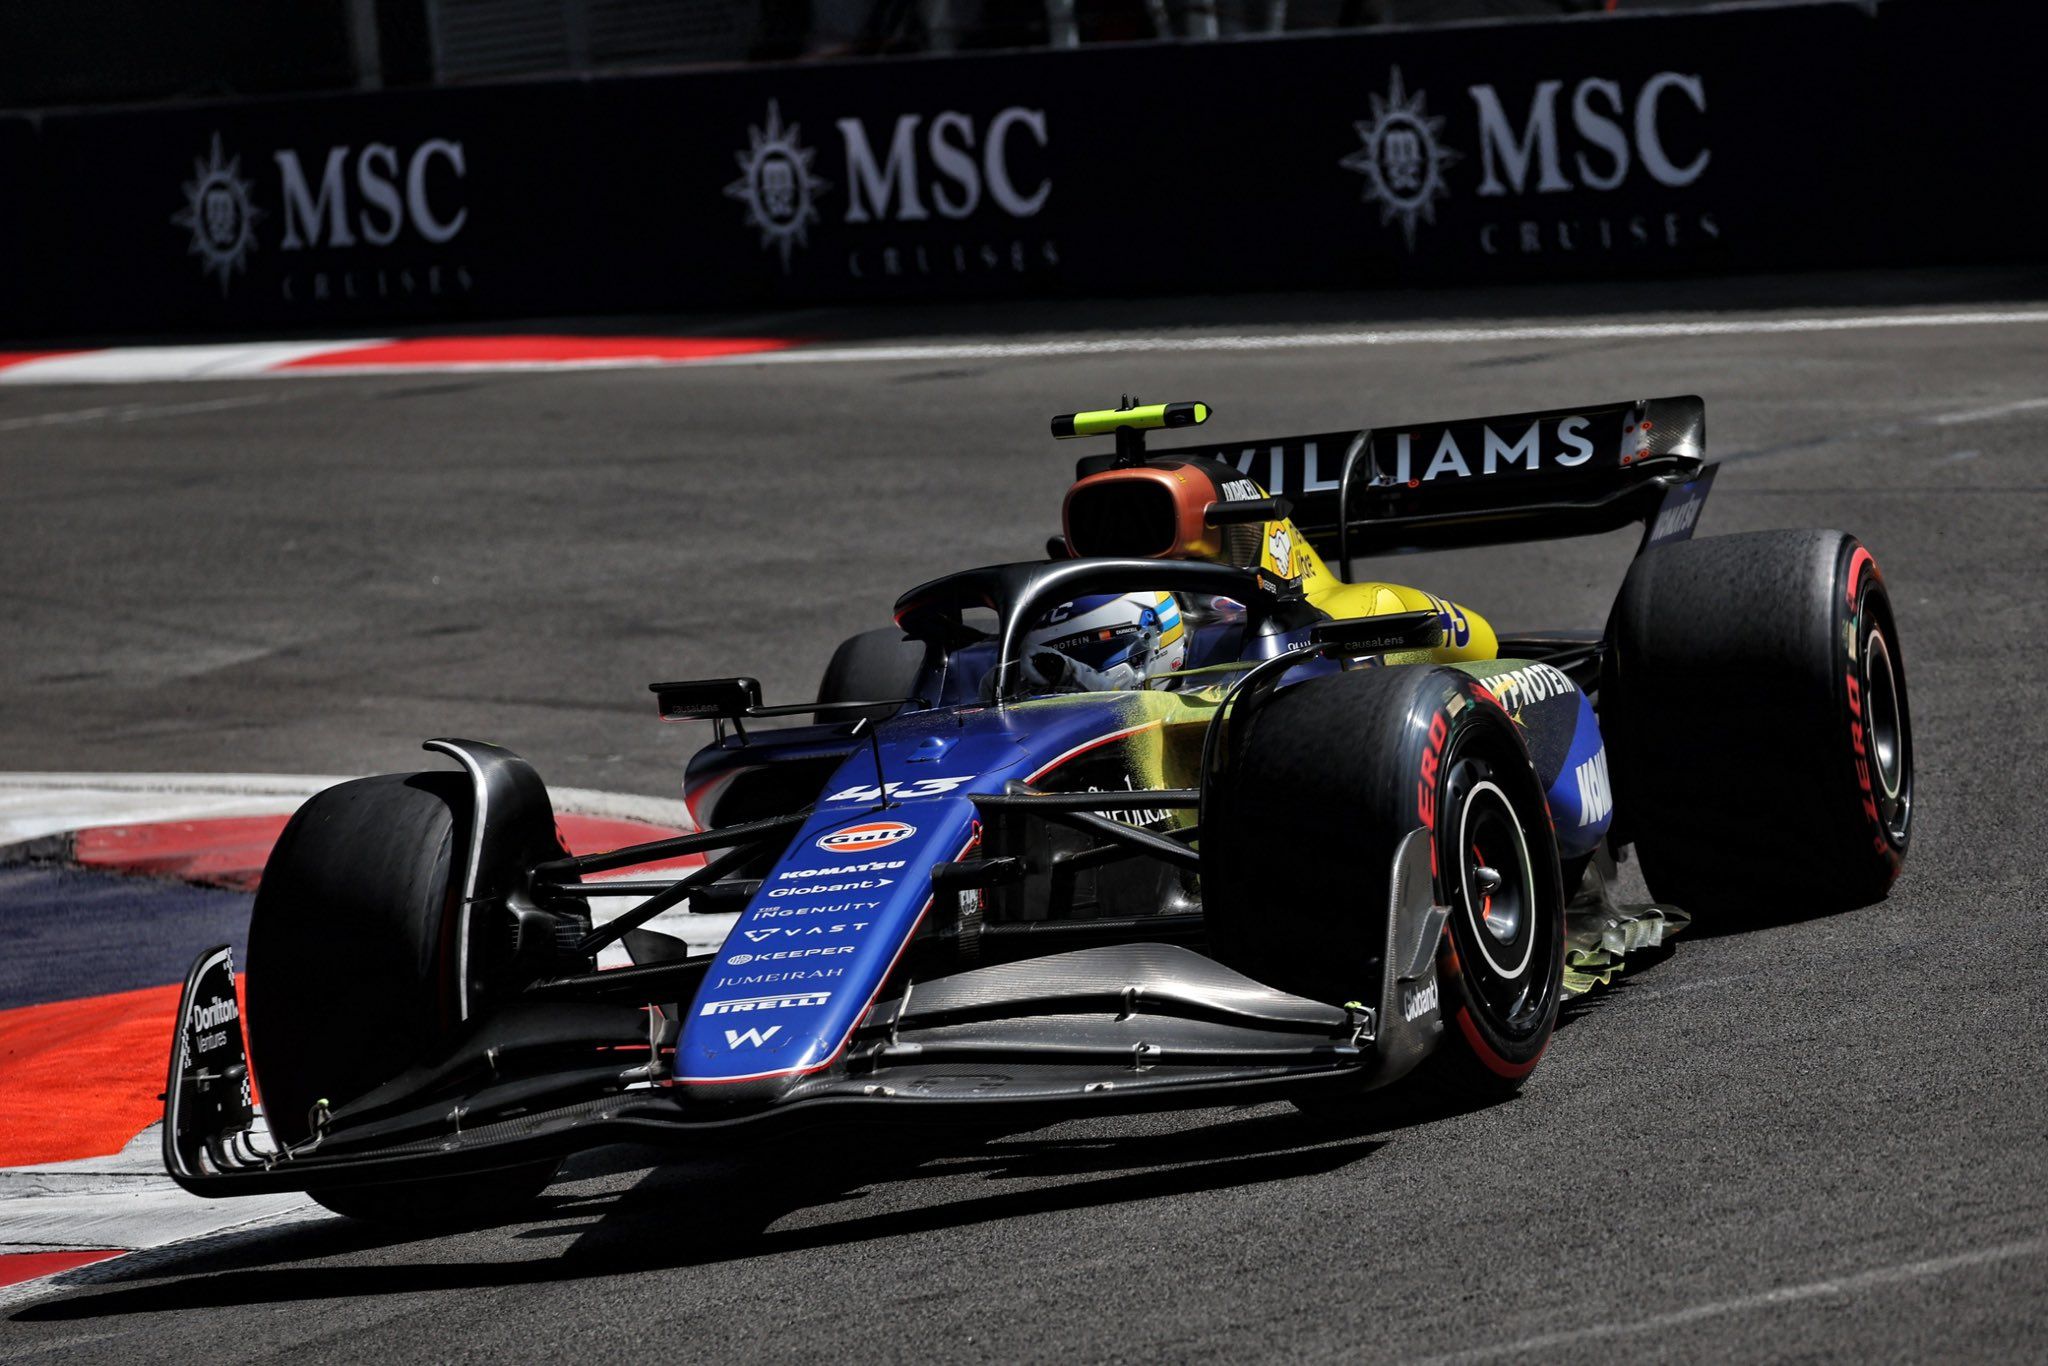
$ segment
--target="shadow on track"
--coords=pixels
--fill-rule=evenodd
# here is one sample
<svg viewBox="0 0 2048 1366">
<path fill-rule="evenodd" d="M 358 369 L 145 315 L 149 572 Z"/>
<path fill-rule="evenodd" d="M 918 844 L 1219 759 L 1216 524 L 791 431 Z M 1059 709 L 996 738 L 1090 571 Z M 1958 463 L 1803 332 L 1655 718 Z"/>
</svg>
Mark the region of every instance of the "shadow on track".
<svg viewBox="0 0 2048 1366">
<path fill-rule="evenodd" d="M 861 1133 L 858 1148 L 814 1132 L 809 1145 L 779 1144 L 734 1160 L 698 1160 L 657 1166 L 624 1192 L 551 1197 L 502 1227 L 502 1252 L 554 1238 L 575 1239 L 561 1254 L 478 1259 L 472 1246 L 459 1258 L 385 1266 L 279 1264 L 350 1257 L 408 1243 L 429 1244 L 444 1239 L 347 1221 L 323 1221 L 157 1262 L 106 1289 L 33 1304 L 10 1316 L 20 1322 L 77 1321 L 131 1314 L 490 1288 L 665 1270 L 995 1224 L 1025 1215 L 1106 1207 L 1328 1174 L 1370 1155 L 1384 1143 L 1287 1109 L 1268 1106 L 1189 1129 L 1131 1136 L 1008 1138 L 968 1144 L 953 1135 Z M 960 1178 L 1024 1181 L 1021 1189 L 864 1213 L 859 1208 L 892 1183 Z M 610 1170 L 632 1170 L 631 1149 L 612 1153 Z M 822 1212 L 825 1220 L 774 1228 L 792 1215 Z M 1375 1133 L 1430 1117 L 1425 1114 L 1370 1125 Z M 605 1175 L 605 1156 L 597 1162 L 574 1176 Z"/>
</svg>

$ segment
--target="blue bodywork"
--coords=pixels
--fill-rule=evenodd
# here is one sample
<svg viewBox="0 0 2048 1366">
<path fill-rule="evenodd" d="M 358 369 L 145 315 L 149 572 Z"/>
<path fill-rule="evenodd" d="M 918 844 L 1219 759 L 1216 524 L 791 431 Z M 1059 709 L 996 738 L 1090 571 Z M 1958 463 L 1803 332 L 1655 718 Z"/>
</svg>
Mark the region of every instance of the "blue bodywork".
<svg viewBox="0 0 2048 1366">
<path fill-rule="evenodd" d="M 930 867 L 963 857 L 980 836 L 972 794 L 1001 792 L 1008 781 L 1037 779 L 1070 754 L 1130 733 L 1130 712 L 1114 694 L 1025 710 L 976 706 L 906 713 L 881 725 L 876 739 L 890 804 L 881 806 L 875 750 L 862 744 L 839 764 L 813 814 L 776 863 L 728 937 L 684 1023 L 676 1054 L 676 1084 L 697 1089 L 795 1076 L 826 1067 L 840 1052 L 931 905 Z M 908 826 L 908 833 L 881 829 L 867 841 L 823 840 L 850 827 Z"/>
<path fill-rule="evenodd" d="M 838 1058 L 932 906 L 931 867 L 966 857 L 981 837 L 973 795 L 1002 792 L 1009 781 L 1037 782 L 1067 759 L 1158 724 L 1135 713 L 1129 694 L 1080 694 L 1050 705 L 984 706 L 959 696 L 971 690 L 956 682 L 932 688 L 953 704 L 903 713 L 879 725 L 872 744 L 849 737 L 844 726 L 809 728 L 707 748 L 690 767 L 693 791 L 714 787 L 733 770 L 800 761 L 835 764 L 811 816 L 777 861 L 729 934 L 684 1020 L 676 1054 L 675 1085 L 692 1100 L 759 1100 Z M 1548 798 L 1561 854 L 1568 858 L 1587 853 L 1605 836 L 1611 812 L 1599 725 L 1585 696 L 1554 667 L 1491 660 L 1466 669 L 1500 691 L 1526 740 Z M 956 653 L 950 679 L 975 677 Z M 1302 680 L 1335 667 L 1319 661 L 1300 670 Z"/>
</svg>

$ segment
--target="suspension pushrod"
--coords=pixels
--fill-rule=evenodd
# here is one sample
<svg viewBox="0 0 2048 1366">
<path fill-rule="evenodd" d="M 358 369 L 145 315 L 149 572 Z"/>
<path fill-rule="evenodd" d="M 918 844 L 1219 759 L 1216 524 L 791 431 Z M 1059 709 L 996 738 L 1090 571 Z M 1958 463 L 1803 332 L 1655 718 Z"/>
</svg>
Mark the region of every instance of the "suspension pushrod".
<svg viewBox="0 0 2048 1366">
<path fill-rule="evenodd" d="M 593 954 L 665 911 L 685 901 L 695 891 L 756 856 L 761 840 L 728 851 L 631 910 L 601 927 L 596 928 L 579 940 L 574 951 L 577 956 Z"/>
<path fill-rule="evenodd" d="M 810 815 L 805 811 L 717 829 L 697 832 L 596 854 L 559 859 L 538 865 L 532 870 L 534 878 L 549 880 L 615 870 L 692 853 L 744 843 L 755 843 L 780 832 L 801 825 Z"/>
</svg>

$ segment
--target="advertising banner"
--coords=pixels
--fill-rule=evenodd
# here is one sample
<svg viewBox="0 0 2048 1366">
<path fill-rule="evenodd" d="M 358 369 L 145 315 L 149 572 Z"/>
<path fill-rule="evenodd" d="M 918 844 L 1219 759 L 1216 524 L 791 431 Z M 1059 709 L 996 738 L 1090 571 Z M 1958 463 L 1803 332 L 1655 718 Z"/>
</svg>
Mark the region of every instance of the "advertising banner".
<svg viewBox="0 0 2048 1366">
<path fill-rule="evenodd" d="M 39 125 L 45 192 L 35 197 L 52 326 L 68 331 L 281 328 L 763 303 L 1549 281 L 1996 258 L 2039 250 L 2024 221 L 1999 203 L 1997 165 L 2030 166 L 2044 136 L 2015 70 L 2048 21 L 2029 5 L 1976 6 L 1959 36 L 1945 6 L 1897 0 L 1881 6 L 1821 3 L 1239 40 L 796 65 L 45 117 Z"/>
</svg>

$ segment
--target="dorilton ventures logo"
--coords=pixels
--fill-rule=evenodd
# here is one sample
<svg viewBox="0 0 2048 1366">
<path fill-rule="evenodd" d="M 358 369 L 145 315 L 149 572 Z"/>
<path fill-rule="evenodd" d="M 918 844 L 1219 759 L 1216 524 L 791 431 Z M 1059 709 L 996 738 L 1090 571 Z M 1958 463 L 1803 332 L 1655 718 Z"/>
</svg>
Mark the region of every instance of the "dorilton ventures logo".
<svg viewBox="0 0 2048 1366">
<path fill-rule="evenodd" d="M 746 205 L 746 225 L 760 231 L 762 249 L 778 249 L 785 273 L 790 269 L 792 249 L 808 245 L 808 226 L 818 220 L 817 199 L 832 185 L 812 172 L 815 151 L 802 143 L 799 124 L 783 125 L 778 104 L 770 100 L 765 127 L 748 127 L 749 148 L 734 154 L 742 175 L 724 188 L 725 195 Z"/>
<path fill-rule="evenodd" d="M 1442 171 L 1459 159 L 1459 154 L 1438 141 L 1445 119 L 1427 114 L 1425 93 L 1406 94 L 1400 69 L 1392 67 L 1388 95 L 1371 94 L 1372 119 L 1353 124 L 1363 145 L 1339 164 L 1366 177 L 1365 200 L 1379 204 L 1381 225 L 1400 219 L 1408 250 L 1414 251 L 1418 221 L 1435 222 L 1434 202 L 1449 193 Z"/>
<path fill-rule="evenodd" d="M 190 231 L 189 253 L 201 258 L 203 271 L 218 274 L 223 297 L 227 294 L 231 276 L 246 269 L 247 254 L 255 248 L 254 223 L 262 214 L 251 202 L 252 184 L 240 176 L 240 157 L 225 158 L 220 133 L 214 132 L 208 157 L 194 159 L 194 176 L 182 186 L 186 205 L 171 218 L 173 223 Z"/>
</svg>

